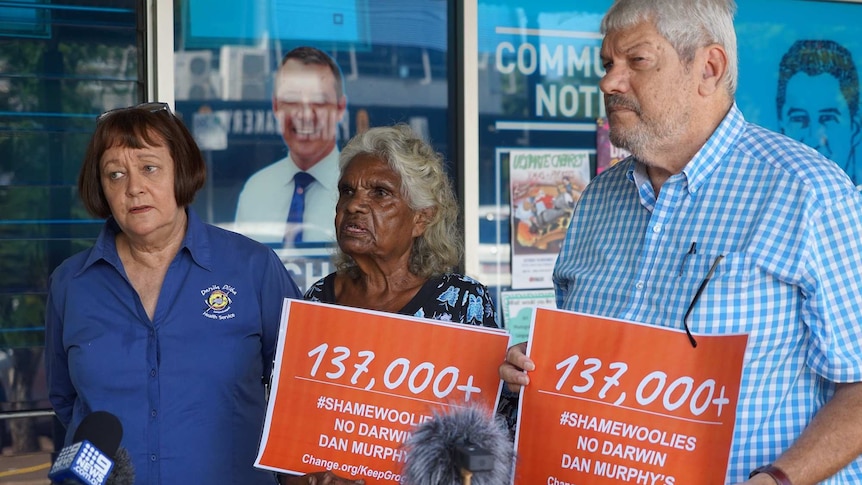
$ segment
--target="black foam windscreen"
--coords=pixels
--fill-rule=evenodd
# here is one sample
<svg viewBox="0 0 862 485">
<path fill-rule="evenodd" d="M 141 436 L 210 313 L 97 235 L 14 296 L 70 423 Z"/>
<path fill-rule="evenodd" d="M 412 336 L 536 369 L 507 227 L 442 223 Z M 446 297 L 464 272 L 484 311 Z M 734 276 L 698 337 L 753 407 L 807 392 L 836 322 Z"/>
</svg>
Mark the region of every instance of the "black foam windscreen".
<svg viewBox="0 0 862 485">
<path fill-rule="evenodd" d="M 106 411 L 96 411 L 84 417 L 75 432 L 73 442 L 76 443 L 85 440 L 90 442 L 103 453 L 113 460 L 122 439 L 123 432 L 122 425 L 116 416 Z"/>
</svg>

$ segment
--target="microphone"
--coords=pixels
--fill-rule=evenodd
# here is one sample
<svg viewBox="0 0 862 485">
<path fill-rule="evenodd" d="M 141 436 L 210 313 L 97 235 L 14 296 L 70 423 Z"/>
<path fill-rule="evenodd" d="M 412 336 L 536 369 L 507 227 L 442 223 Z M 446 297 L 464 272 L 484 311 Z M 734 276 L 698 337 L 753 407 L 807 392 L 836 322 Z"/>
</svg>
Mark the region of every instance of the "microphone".
<svg viewBox="0 0 862 485">
<path fill-rule="evenodd" d="M 126 482 L 114 481 L 114 485 L 131 484 L 134 479 L 128 452 L 124 450 L 118 454 L 119 445 L 122 439 L 122 426 L 116 415 L 103 411 L 96 411 L 86 416 L 78 427 L 73 438 L 73 444 L 62 449 L 47 475 L 52 482 L 64 485 L 107 485 L 111 483 L 110 476 L 126 480 Z"/>
<path fill-rule="evenodd" d="M 435 411 L 432 419 L 417 426 L 412 435 L 405 443 L 407 452 L 405 466 L 402 473 L 401 485 L 497 485 L 511 483 L 514 457 L 514 444 L 510 441 L 508 429 L 502 417 L 489 415 L 487 410 L 474 406 L 470 406 L 447 411 Z"/>
<path fill-rule="evenodd" d="M 107 479 L 104 485 L 134 485 L 135 481 L 135 476 L 134 469 L 129 452 L 123 447 L 119 447 L 114 457 L 114 466 Z"/>
</svg>

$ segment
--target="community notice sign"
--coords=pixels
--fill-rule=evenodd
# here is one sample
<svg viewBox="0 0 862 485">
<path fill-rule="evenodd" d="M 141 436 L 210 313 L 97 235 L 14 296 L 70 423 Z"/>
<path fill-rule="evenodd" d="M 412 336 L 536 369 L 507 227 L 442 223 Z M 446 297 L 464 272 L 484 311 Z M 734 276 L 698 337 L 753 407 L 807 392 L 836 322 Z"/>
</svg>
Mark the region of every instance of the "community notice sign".
<svg viewBox="0 0 862 485">
<path fill-rule="evenodd" d="M 416 426 L 431 419 L 433 413 L 447 407 L 470 406 L 486 407 L 490 416 L 496 408 L 501 382 L 496 369 L 505 357 L 510 337 L 501 330 L 311 302 L 285 300 L 265 427 L 256 463 L 258 467 L 282 472 L 299 474 L 330 469 L 341 476 L 365 480 L 366 484 L 398 483 L 406 454 L 402 446 Z"/>
<path fill-rule="evenodd" d="M 689 484 L 720 485 L 724 482 L 734 428 L 737 402 L 747 335 L 697 336 L 698 347 L 693 348 L 683 332 L 674 330 L 546 308 L 536 308 L 527 352 L 536 365 L 536 370 L 530 373 L 530 384 L 522 389 L 516 438 L 517 456 L 515 485 L 562 483 L 585 485 L 609 485 L 645 483 L 659 485 Z"/>
</svg>

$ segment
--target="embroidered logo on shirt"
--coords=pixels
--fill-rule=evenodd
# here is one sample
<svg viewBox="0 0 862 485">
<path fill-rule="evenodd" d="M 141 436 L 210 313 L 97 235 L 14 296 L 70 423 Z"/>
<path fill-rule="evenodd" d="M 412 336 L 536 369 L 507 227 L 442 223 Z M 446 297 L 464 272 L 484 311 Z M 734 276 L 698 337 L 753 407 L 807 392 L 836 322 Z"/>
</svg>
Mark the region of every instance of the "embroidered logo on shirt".
<svg viewBox="0 0 862 485">
<path fill-rule="evenodd" d="M 236 291 L 231 285 L 213 285 L 200 291 L 205 300 L 206 308 L 202 315 L 208 318 L 216 320 L 223 320 L 235 318 L 235 313 L 229 313 L 233 301 L 231 296 L 236 296 Z"/>
<path fill-rule="evenodd" d="M 207 303 L 210 309 L 215 313 L 221 313 L 228 309 L 231 302 L 230 298 L 227 294 L 220 290 L 216 290 L 210 293 L 207 299 Z"/>
</svg>

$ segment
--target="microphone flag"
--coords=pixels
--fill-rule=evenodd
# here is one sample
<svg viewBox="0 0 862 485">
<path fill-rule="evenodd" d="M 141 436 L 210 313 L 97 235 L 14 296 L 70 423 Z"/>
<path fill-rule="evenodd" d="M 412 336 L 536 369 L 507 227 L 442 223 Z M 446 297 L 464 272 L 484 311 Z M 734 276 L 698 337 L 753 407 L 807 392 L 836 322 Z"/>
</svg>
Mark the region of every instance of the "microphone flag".
<svg viewBox="0 0 862 485">
<path fill-rule="evenodd" d="M 68 480 L 86 485 L 104 485 L 113 467 L 113 461 L 88 440 L 84 440 L 63 448 L 47 475 L 52 481 L 62 483 Z"/>
</svg>

